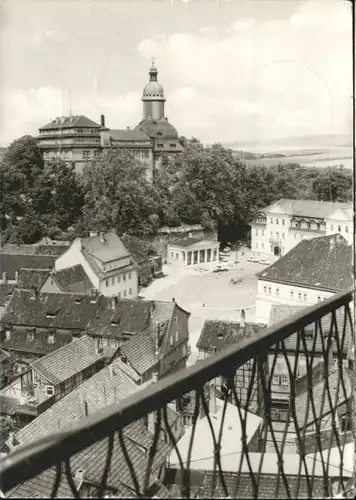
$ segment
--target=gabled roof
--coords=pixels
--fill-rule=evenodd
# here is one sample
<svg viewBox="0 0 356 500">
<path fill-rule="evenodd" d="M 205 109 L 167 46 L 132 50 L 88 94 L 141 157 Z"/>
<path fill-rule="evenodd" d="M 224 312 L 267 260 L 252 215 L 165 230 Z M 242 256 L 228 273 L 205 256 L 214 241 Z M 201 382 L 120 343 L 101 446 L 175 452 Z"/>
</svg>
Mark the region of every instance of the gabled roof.
<svg viewBox="0 0 356 500">
<path fill-rule="evenodd" d="M 33 362 L 30 366 L 43 376 L 47 380 L 55 385 L 57 385 L 88 368 L 102 359 L 102 355 L 96 352 L 96 345 L 95 340 L 88 336 L 84 336 L 74 340 L 68 344 L 45 356 Z"/>
<path fill-rule="evenodd" d="M 7 244 L 2 247 L 2 252 L 5 253 L 12 254 L 35 255 L 40 255 L 59 256 L 63 254 L 70 246 L 68 243 L 59 241 L 55 243 L 39 243 L 30 245 L 24 244 Z"/>
<path fill-rule="evenodd" d="M 133 129 L 122 129 L 124 130 L 116 129 L 111 129 L 110 132 L 110 136 L 116 141 L 140 141 L 152 143 L 150 138 L 146 133 L 141 130 Z"/>
<path fill-rule="evenodd" d="M 265 328 L 266 328 L 266 324 L 246 323 L 242 328 L 239 322 L 215 320 L 206 320 L 197 344 L 197 349 L 208 349 L 213 347 L 218 351 L 226 347 L 235 343 L 244 338 L 248 338 L 257 334 Z"/>
<path fill-rule="evenodd" d="M 293 284 L 301 287 L 305 286 L 317 289 L 325 289 L 333 291 L 339 291 L 349 289 L 353 284 L 352 246 L 348 246 L 347 242 L 341 235 L 330 235 L 307 240 L 303 240 L 277 261 L 266 269 L 257 274 L 259 279 L 263 280 Z"/>
<path fill-rule="evenodd" d="M 5 306 L 8 301 L 9 301 L 16 286 L 16 284 L 0 283 L 0 306 Z"/>
<path fill-rule="evenodd" d="M 49 270 L 41 269 L 20 269 L 19 273 L 19 277 L 18 288 L 25 289 L 29 290 L 33 288 L 39 289 L 46 279 L 50 272 Z"/>
<path fill-rule="evenodd" d="M 283 212 L 289 215 L 310 217 L 313 218 L 321 218 L 323 219 L 333 212 L 338 209 L 348 209 L 352 208 L 352 203 L 329 202 L 309 200 L 302 200 L 280 199 L 262 210 L 263 212 L 268 214 L 273 207 L 278 206 L 282 208 Z"/>
<path fill-rule="evenodd" d="M 97 259 L 103 263 L 107 263 L 119 259 L 130 256 L 130 254 L 123 244 L 121 240 L 113 230 L 109 232 L 103 235 L 103 240 L 102 242 L 100 236 L 93 236 L 81 239 L 82 248 L 89 254 Z"/>
<path fill-rule="evenodd" d="M 158 362 L 158 357 L 155 356 L 155 348 L 153 340 L 148 332 L 143 332 L 136 335 L 132 338 L 121 345 L 120 349 L 121 353 L 127 360 L 130 366 L 135 369 L 137 373 L 141 376 L 154 367 Z"/>
<path fill-rule="evenodd" d="M 51 274 L 63 292 L 85 293 L 89 291 L 93 288 L 93 285 L 85 272 L 81 264 L 75 266 L 52 272 Z"/>
<path fill-rule="evenodd" d="M 95 316 L 91 319 L 87 330 L 90 335 L 96 336 L 98 335 L 116 337 L 120 337 L 139 333 L 149 326 L 150 313 L 152 306 L 152 302 L 135 299 L 124 299 L 116 300 L 112 298 L 101 297 Z"/>
<path fill-rule="evenodd" d="M 90 320 L 95 316 L 97 305 L 91 302 L 91 297 L 78 294 L 56 293 L 39 293 L 35 298 L 31 291 L 16 289 L 13 294 L 3 316 L 1 323 L 9 325 L 23 325 L 33 327 L 38 327 L 68 329 L 82 330 L 86 329 Z"/>
<path fill-rule="evenodd" d="M 216 246 L 220 245 L 218 241 L 213 241 L 207 240 L 204 238 L 189 238 L 183 239 L 174 239 L 169 242 L 169 245 L 172 246 L 189 247 L 195 245 L 199 243 L 202 243 L 206 241 L 206 243 L 210 243 L 215 246 Z"/>
<path fill-rule="evenodd" d="M 77 127 L 86 128 L 96 128 L 100 129 L 101 127 L 99 124 L 91 120 L 83 115 L 76 116 L 64 117 L 57 118 L 53 120 L 39 129 L 39 130 L 52 129 L 60 129 Z"/>
<path fill-rule="evenodd" d="M 1 252 L 0 255 L 0 263 L 1 273 L 6 272 L 8 280 L 15 280 L 15 272 L 23 268 L 28 269 L 51 269 L 55 267 L 56 256 L 31 255 L 19 254 L 10 254 Z"/>
<path fill-rule="evenodd" d="M 58 349 L 72 341 L 72 333 L 62 333 L 54 336 L 54 343 L 49 343 L 48 340 L 50 331 L 43 333 L 36 333 L 34 336 L 33 341 L 29 342 L 27 338 L 27 331 L 17 331 L 11 332 L 10 338 L 8 341 L 2 334 L 0 337 L 0 346 L 2 349 L 14 351 L 21 353 L 21 358 L 24 359 L 23 353 L 30 353 L 40 355 L 45 355 Z M 33 358 L 31 357 L 27 362 L 31 362 Z"/>
<path fill-rule="evenodd" d="M 346 318 L 346 327 L 344 331 L 345 315 L 343 309 L 337 309 L 335 313 L 337 329 L 340 335 L 339 341 L 341 346 L 343 343 L 343 352 L 345 356 L 352 342 L 353 334 L 350 322 Z M 276 324 L 301 311 L 305 307 L 301 306 L 292 306 L 284 304 L 273 304 L 271 308 L 269 326 Z M 327 337 L 322 338 L 320 330 L 318 327 L 316 338 L 314 338 L 315 330 L 315 325 L 313 323 L 305 327 L 305 332 L 310 335 L 305 340 L 307 352 L 312 353 L 317 353 L 321 354 L 323 351 L 323 344 L 326 348 L 327 342 Z M 296 351 L 298 343 L 298 332 L 289 336 L 284 340 L 285 346 L 288 351 Z M 323 335 L 329 335 L 331 331 L 332 321 L 331 313 L 321 317 L 321 324 Z M 333 342 L 332 346 L 334 354 L 338 354 L 338 348 L 336 342 Z M 304 352 L 304 345 L 301 339 L 298 348 Z M 342 339 L 343 333 L 345 330 L 345 335 Z"/>
<path fill-rule="evenodd" d="M 322 372 L 325 364 L 321 362 L 313 368 L 312 378 L 315 373 L 315 382 L 312 389 L 314 408 L 310 401 L 310 395 L 307 389 L 307 374 L 296 381 L 296 396 L 295 400 L 296 414 L 296 423 L 300 429 L 315 422 L 314 411 L 317 419 L 321 419 L 327 417 L 331 418 L 332 412 L 336 411 L 337 406 L 345 403 L 350 397 L 352 393 L 351 377 L 347 369 L 343 368 L 343 379 L 344 385 L 339 378 L 339 374 L 337 369 L 329 375 L 328 379 L 322 376 Z"/>
</svg>

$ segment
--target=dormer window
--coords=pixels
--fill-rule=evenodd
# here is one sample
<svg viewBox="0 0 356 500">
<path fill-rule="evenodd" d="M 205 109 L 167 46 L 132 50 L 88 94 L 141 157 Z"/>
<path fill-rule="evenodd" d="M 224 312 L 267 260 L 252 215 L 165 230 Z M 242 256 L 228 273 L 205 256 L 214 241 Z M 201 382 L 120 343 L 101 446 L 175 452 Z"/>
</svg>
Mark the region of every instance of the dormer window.
<svg viewBox="0 0 356 500">
<path fill-rule="evenodd" d="M 34 340 L 34 334 L 31 330 L 31 332 L 27 332 L 27 342 L 33 342 Z"/>
<path fill-rule="evenodd" d="M 55 337 L 54 333 L 51 333 L 48 337 L 48 344 L 54 344 L 55 342 Z"/>
<path fill-rule="evenodd" d="M 59 311 L 59 307 L 55 309 L 51 309 L 47 310 L 46 317 L 47 318 L 55 318 Z"/>
<path fill-rule="evenodd" d="M 9 341 L 11 338 L 11 334 L 10 330 L 6 330 L 5 335 L 5 341 Z"/>
</svg>

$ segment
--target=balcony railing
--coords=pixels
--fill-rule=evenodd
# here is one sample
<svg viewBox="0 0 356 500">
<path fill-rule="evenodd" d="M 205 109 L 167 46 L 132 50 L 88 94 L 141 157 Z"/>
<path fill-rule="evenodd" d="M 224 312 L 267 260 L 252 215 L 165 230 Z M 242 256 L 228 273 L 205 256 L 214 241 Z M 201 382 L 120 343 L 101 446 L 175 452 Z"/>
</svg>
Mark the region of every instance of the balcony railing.
<svg viewBox="0 0 356 500">
<path fill-rule="evenodd" d="M 64 481 L 72 496 L 79 498 L 83 492 L 71 469 L 80 453 L 85 454 L 86 460 L 100 475 L 100 481 L 90 481 L 96 488 L 93 497 L 112 496 L 120 498 L 120 473 L 116 472 L 119 466 L 131 470 L 132 497 L 160 497 L 152 488 L 157 472 L 156 463 L 163 458 L 156 455 L 164 428 L 170 439 L 172 456 L 167 460 L 166 473 L 159 480 L 170 498 L 260 498 L 268 496 L 272 498 L 330 498 L 336 495 L 353 496 L 354 488 L 353 445 L 348 436 L 354 432 L 354 381 L 352 364 L 354 348 L 353 321 L 350 306 L 353 295 L 351 291 L 336 295 L 325 301 L 308 308 L 190 367 L 147 387 L 116 404 L 110 406 L 82 420 L 68 430 L 51 434 L 36 442 L 17 448 L 3 460 L 0 483 L 3 493 L 51 468 L 52 490 L 47 496 L 55 497 Z M 127 452 L 125 427 L 152 414 L 157 418 L 143 471 L 133 467 L 134 457 Z M 191 431 L 187 431 L 185 448 L 175 436 L 168 421 L 168 403 L 195 392 L 195 406 Z M 278 412 L 273 406 L 272 380 L 276 363 L 282 354 L 288 369 L 289 397 Z M 221 410 L 219 424 L 209 406 L 207 385 L 218 378 L 225 380 L 225 388 L 219 401 Z M 246 365 L 251 369 L 244 392 L 237 388 L 237 371 Z M 106 451 L 100 462 L 93 456 L 93 445 L 100 442 Z M 307 374 L 297 380 L 299 355 L 303 355 Z M 199 432 L 200 418 L 205 418 L 205 437 L 199 440 Z M 290 354 L 290 339 L 294 339 L 294 363 Z M 251 440 L 251 425 L 257 422 L 257 431 Z M 281 412 L 284 416 L 274 425 Z M 351 423 L 345 424 L 345 414 Z M 331 363 L 331 351 L 335 359 Z M 251 402 L 254 397 L 253 411 Z"/>
</svg>

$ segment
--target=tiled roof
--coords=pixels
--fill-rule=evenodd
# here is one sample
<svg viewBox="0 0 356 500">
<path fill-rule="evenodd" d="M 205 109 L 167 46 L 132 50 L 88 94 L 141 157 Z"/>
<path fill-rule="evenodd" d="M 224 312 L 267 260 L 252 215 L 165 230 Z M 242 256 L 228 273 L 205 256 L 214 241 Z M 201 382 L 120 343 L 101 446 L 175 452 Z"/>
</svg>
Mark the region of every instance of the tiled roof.
<svg viewBox="0 0 356 500">
<path fill-rule="evenodd" d="M 56 477 L 56 469 L 49 469 L 32 479 L 30 479 L 25 482 L 20 484 L 9 492 L 6 496 L 8 498 L 45 498 L 50 496 Z M 62 475 L 57 494 L 57 498 L 75 498 L 67 481 L 65 474 Z M 80 485 L 76 484 L 77 488 Z"/>
<path fill-rule="evenodd" d="M 151 369 L 157 364 L 158 360 L 155 355 L 155 347 L 152 339 L 148 332 L 143 332 L 136 335 L 131 339 L 122 344 L 120 348 L 122 354 L 127 360 L 132 367 L 136 370 L 138 374 L 142 375 L 146 372 Z"/>
<path fill-rule="evenodd" d="M 341 235 L 331 235 L 307 240 L 303 240 L 275 263 L 259 273 L 257 275 L 260 280 L 264 280 L 290 283 L 301 286 L 305 286 L 330 290 L 335 291 L 345 290 L 353 285 L 352 246 L 348 246 L 346 241 Z"/>
<path fill-rule="evenodd" d="M 187 239 L 181 238 L 183 239 L 172 239 L 169 244 L 173 246 L 188 247 L 200 242 L 204 240 L 204 238 L 185 238 Z"/>
<path fill-rule="evenodd" d="M 40 128 L 40 130 L 49 129 L 58 129 L 78 127 L 87 128 L 96 128 L 100 129 L 101 126 L 83 115 L 78 116 L 64 117 L 59 117 L 62 121 L 58 123 L 56 119 L 51 121 L 51 122 Z"/>
<path fill-rule="evenodd" d="M 30 365 L 38 372 L 50 382 L 57 385 L 96 363 L 102 359 L 102 355 L 96 352 L 96 344 L 95 340 L 88 336 L 84 336 L 76 339 L 57 350 L 37 360 Z"/>
<path fill-rule="evenodd" d="M 266 328 L 266 325 L 254 323 L 246 323 L 242 328 L 239 322 L 215 320 L 206 320 L 203 327 L 201 334 L 197 343 L 197 348 L 202 349 L 208 349 L 211 347 L 215 347 L 217 351 L 218 351 L 229 345 L 231 345 L 244 338 L 254 336 Z"/>
<path fill-rule="evenodd" d="M 78 387 L 58 401 L 50 408 L 18 432 L 16 436 L 18 440 L 21 444 L 25 444 L 50 434 L 60 429 L 61 430 L 71 426 L 76 420 L 84 418 L 85 414 L 85 407 L 84 402 L 86 402 L 89 415 L 109 405 L 119 401 L 141 388 L 137 386 L 121 367 L 123 366 L 122 360 L 116 358 L 110 365 L 104 368 L 85 381 Z"/>
<path fill-rule="evenodd" d="M 337 327 L 340 336 L 339 341 L 341 346 L 343 341 L 343 353 L 346 355 L 351 344 L 353 336 L 350 320 L 346 322 L 345 334 L 344 339 L 342 338 L 344 330 L 345 314 L 343 310 L 339 309 L 335 311 Z M 280 322 L 301 311 L 305 307 L 301 306 L 291 306 L 283 304 L 273 304 L 271 310 L 269 324 L 271 326 Z M 307 352 L 323 353 L 323 344 L 326 348 L 327 337 L 322 338 L 319 327 L 315 338 L 314 339 L 315 329 L 315 325 L 311 324 L 304 328 L 307 335 L 305 340 Z M 285 346 L 288 351 L 297 351 L 298 334 L 296 333 L 289 336 L 284 340 Z M 332 318 L 331 314 L 321 317 L 321 323 L 323 334 L 327 335 L 331 332 Z M 332 345 L 334 354 L 338 354 L 338 347 L 335 340 Z M 304 343 L 300 339 L 299 348 L 300 352 L 304 352 Z"/>
<path fill-rule="evenodd" d="M 40 269 L 20 269 L 19 273 L 19 277 L 18 288 L 25 289 L 29 290 L 33 288 L 39 289 L 49 274 L 50 270 Z"/>
<path fill-rule="evenodd" d="M 27 331 L 12 331 L 10 339 L 6 341 L 4 335 L 0 335 L 0 346 L 2 349 L 35 354 L 40 355 L 45 355 L 58 349 L 72 341 L 72 333 L 56 333 L 53 344 L 48 342 L 49 332 L 43 333 L 35 333 L 33 341 L 29 342 L 27 338 Z"/>
<path fill-rule="evenodd" d="M 97 305 L 91 302 L 91 297 L 77 294 L 55 293 L 40 293 L 33 299 L 31 291 L 17 289 L 14 291 L 1 322 L 8 325 L 24 325 L 34 327 L 56 328 L 65 329 L 85 330 L 90 320 L 95 316 Z"/>
<path fill-rule="evenodd" d="M 0 286 L 0 306 L 4 306 L 10 299 L 13 292 L 16 286 L 16 284 L 1 283 Z"/>
<path fill-rule="evenodd" d="M 313 218 L 319 218 L 323 219 L 327 217 L 333 212 L 338 209 L 344 209 L 348 210 L 352 208 L 352 204 L 350 203 L 329 202 L 309 200 L 299 200 L 281 199 L 276 202 L 263 209 L 263 213 L 268 213 L 271 209 L 273 207 L 277 205 L 281 207 L 285 213 L 289 215 L 310 217 Z"/>
<path fill-rule="evenodd" d="M 163 118 L 157 121 L 146 119 L 140 122 L 135 128 L 136 129 L 144 131 L 147 135 L 158 140 L 161 139 L 171 139 L 178 143 L 178 135 L 177 131 L 174 126 L 169 123 L 166 119 Z M 180 146 L 180 144 L 177 145 Z"/>
<path fill-rule="evenodd" d="M 2 414 L 11 415 L 15 414 L 15 410 L 18 403 L 18 400 L 14 398 L 1 393 L 0 394 L 0 413 Z"/>
<path fill-rule="evenodd" d="M 289 495 L 285 485 L 283 479 L 276 474 L 272 475 L 262 474 L 260 478 L 258 489 L 258 498 L 304 498 L 309 498 L 308 491 L 308 483 L 307 478 L 295 476 L 286 476 L 289 489 Z M 242 499 L 255 498 L 254 483 L 250 474 L 243 473 L 238 476 L 236 473 L 223 472 L 224 479 L 230 498 L 240 498 Z M 216 474 L 215 490 L 213 490 L 213 474 L 210 472 L 205 472 L 204 477 L 199 494 L 199 498 L 226 498 L 219 474 Z M 312 487 L 313 497 L 318 498 L 324 498 L 325 494 L 324 489 L 324 478 L 313 478 Z M 331 480 L 328 487 L 331 495 Z"/>
<path fill-rule="evenodd" d="M 106 263 L 114 260 L 119 259 L 126 257 L 130 255 L 128 251 L 125 247 L 121 240 L 113 230 L 109 232 L 104 234 L 104 242 L 101 241 L 100 236 L 94 236 L 81 239 L 82 247 L 86 252 L 94 257 L 103 263 Z"/>
<path fill-rule="evenodd" d="M 136 334 L 148 327 L 152 302 L 135 299 L 120 299 L 115 301 L 116 303 L 113 309 L 113 299 L 109 298 L 101 297 L 95 316 L 91 320 L 88 326 L 88 333 L 93 336 L 102 335 L 121 337 L 126 334 Z"/>
<path fill-rule="evenodd" d="M 337 406 L 344 403 L 348 400 L 351 394 L 351 378 L 347 369 L 343 369 L 343 373 L 344 387 L 339 378 L 339 374 L 337 370 L 330 374 L 327 382 L 322 376 L 322 371 L 324 367 L 322 361 L 312 370 L 315 374 L 315 382 L 312 390 L 314 406 L 310 403 L 310 395 L 307 390 L 307 376 L 302 377 L 296 381 L 296 397 L 295 401 L 296 411 L 296 422 L 299 428 L 303 428 L 305 425 L 310 424 L 315 420 L 314 415 L 314 411 L 317 418 L 331 416 L 332 411 L 335 411 Z M 330 401 L 328 395 L 330 393 Z"/>
<path fill-rule="evenodd" d="M 40 255 L 59 256 L 63 254 L 70 246 L 64 242 L 62 242 L 55 244 L 47 244 L 45 243 L 29 245 L 25 244 L 7 244 L 2 247 L 2 252 L 5 253 L 12 254 L 35 255 Z"/>
<path fill-rule="evenodd" d="M 51 273 L 54 278 L 63 292 L 82 293 L 86 293 L 92 289 L 93 285 L 88 277 L 85 272 L 81 264 L 68 268 L 56 271 Z"/>
<path fill-rule="evenodd" d="M 89 415 L 121 400 L 136 391 L 140 389 L 121 369 L 123 363 L 117 358 L 111 365 L 98 372 L 76 389 L 56 403 L 50 408 L 17 433 L 16 438 L 22 445 L 48 435 L 60 429 L 62 430 L 72 427 L 78 419 L 84 418 L 84 407 L 86 402 Z M 149 448 L 152 443 L 152 438 L 145 427 L 143 421 L 139 420 L 125 428 L 124 432 L 127 451 L 132 462 L 140 485 L 142 486 L 144 480 Z M 105 466 L 107 447 L 106 439 L 92 445 L 71 458 L 71 468 L 74 474 L 80 468 L 85 470 L 85 478 L 99 484 Z M 115 436 L 114 449 L 107 484 L 121 489 L 126 487 L 133 488 L 132 474 L 126 462 L 116 433 Z M 160 440 L 158 444 L 158 451 L 153 466 L 153 477 L 158 466 L 164 463 L 171 447 L 167 444 Z M 50 490 L 46 491 L 49 497 Z M 142 448 L 146 449 L 146 453 Z"/>
<path fill-rule="evenodd" d="M 121 130 L 117 129 L 111 129 L 110 131 L 110 135 L 114 140 L 119 141 L 140 141 L 147 142 L 147 141 L 151 142 L 150 138 L 146 133 L 141 130 L 133 129 L 125 129 Z"/>
<path fill-rule="evenodd" d="M 7 272 L 7 280 L 15 280 L 15 272 L 23 268 L 30 269 L 51 269 L 55 266 L 56 256 L 29 255 L 17 254 L 10 254 L 1 252 L 0 257 L 0 264 L 1 272 Z"/>
</svg>

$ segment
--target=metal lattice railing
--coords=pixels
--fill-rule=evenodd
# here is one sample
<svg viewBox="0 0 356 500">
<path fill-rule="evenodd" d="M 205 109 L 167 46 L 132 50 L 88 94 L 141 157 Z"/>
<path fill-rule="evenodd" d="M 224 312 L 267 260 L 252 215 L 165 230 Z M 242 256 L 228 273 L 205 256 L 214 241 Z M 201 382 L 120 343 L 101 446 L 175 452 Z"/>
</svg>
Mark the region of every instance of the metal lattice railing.
<svg viewBox="0 0 356 500">
<path fill-rule="evenodd" d="M 268 496 L 276 498 L 327 498 L 337 495 L 352 496 L 354 491 L 354 379 L 353 368 L 354 338 L 351 305 L 353 293 L 347 291 L 306 309 L 285 320 L 184 370 L 136 392 L 121 402 L 110 406 L 84 419 L 66 431 L 55 433 L 43 439 L 15 449 L 2 463 L 1 490 L 11 497 L 37 494 L 43 497 L 114 497 L 227 498 L 259 498 Z M 184 399 L 188 393 L 192 396 L 191 426 L 183 430 L 178 424 L 185 412 Z M 146 437 L 137 443 L 138 433 Z M 172 413 L 178 417 L 172 420 Z"/>
</svg>

